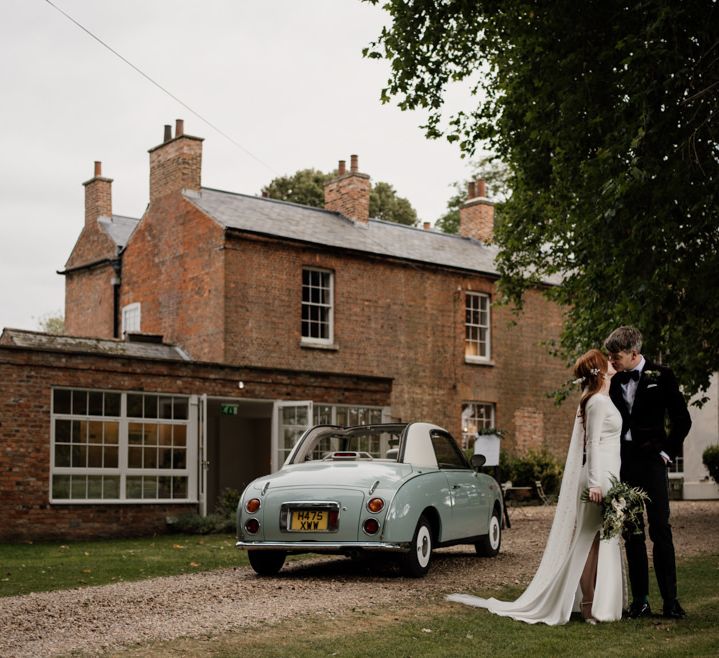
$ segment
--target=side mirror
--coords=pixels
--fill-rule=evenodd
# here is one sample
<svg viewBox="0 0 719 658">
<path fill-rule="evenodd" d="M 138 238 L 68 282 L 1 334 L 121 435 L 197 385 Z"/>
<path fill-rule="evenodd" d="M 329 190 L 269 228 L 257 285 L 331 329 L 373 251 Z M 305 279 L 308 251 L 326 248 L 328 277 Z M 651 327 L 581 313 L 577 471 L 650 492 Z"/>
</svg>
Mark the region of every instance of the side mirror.
<svg viewBox="0 0 719 658">
<path fill-rule="evenodd" d="M 486 456 L 481 454 L 474 454 L 471 458 L 471 464 L 474 469 L 478 471 L 486 462 Z"/>
</svg>

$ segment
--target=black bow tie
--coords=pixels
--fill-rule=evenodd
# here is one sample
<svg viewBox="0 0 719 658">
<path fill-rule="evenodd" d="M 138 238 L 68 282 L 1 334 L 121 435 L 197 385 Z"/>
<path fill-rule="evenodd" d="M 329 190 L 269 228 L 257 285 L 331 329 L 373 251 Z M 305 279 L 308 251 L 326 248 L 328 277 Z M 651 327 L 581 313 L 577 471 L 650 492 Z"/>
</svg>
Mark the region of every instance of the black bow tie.
<svg viewBox="0 0 719 658">
<path fill-rule="evenodd" d="M 639 381 L 641 374 L 641 372 L 637 370 L 630 371 L 624 371 L 617 373 L 617 377 L 620 384 L 627 384 L 630 380 Z"/>
</svg>

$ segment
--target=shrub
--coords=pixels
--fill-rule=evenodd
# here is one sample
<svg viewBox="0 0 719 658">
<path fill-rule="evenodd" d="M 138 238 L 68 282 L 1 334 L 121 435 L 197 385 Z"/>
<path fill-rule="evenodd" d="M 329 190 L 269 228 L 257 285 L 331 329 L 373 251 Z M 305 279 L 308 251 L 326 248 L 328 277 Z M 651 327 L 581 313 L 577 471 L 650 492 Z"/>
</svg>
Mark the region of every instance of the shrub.
<svg viewBox="0 0 719 658">
<path fill-rule="evenodd" d="M 177 518 L 171 525 L 172 531 L 188 534 L 232 533 L 236 530 L 236 511 L 241 493 L 234 489 L 226 488 L 221 493 L 218 499 L 213 513 L 203 517 L 195 512 L 185 514 Z"/>
<path fill-rule="evenodd" d="M 549 496 L 557 495 L 560 487 L 563 467 L 552 454 L 545 450 L 536 451 L 531 449 L 526 455 L 514 459 L 513 467 L 514 473 L 513 482 L 515 486 L 534 486 L 536 481 L 541 481 L 544 493 Z"/>
<path fill-rule="evenodd" d="M 719 484 L 719 444 L 717 445 L 710 446 L 704 450 L 702 458 L 704 464 L 707 468 L 711 477 Z"/>
</svg>

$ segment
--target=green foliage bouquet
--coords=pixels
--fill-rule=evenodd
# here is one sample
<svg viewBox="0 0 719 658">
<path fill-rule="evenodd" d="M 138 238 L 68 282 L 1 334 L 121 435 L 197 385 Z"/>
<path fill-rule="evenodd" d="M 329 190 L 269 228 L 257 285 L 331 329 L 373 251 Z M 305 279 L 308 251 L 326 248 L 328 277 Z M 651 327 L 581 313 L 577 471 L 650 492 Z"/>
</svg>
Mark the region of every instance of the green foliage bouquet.
<svg viewBox="0 0 719 658">
<path fill-rule="evenodd" d="M 600 530 L 601 539 L 606 540 L 610 539 L 621 534 L 625 528 L 635 534 L 641 533 L 638 523 L 643 513 L 644 505 L 649 499 L 645 491 L 638 487 L 632 487 L 610 475 L 611 486 L 604 498 L 602 504 L 602 524 Z M 585 488 L 580 498 L 584 502 L 589 502 L 589 489 Z"/>
</svg>

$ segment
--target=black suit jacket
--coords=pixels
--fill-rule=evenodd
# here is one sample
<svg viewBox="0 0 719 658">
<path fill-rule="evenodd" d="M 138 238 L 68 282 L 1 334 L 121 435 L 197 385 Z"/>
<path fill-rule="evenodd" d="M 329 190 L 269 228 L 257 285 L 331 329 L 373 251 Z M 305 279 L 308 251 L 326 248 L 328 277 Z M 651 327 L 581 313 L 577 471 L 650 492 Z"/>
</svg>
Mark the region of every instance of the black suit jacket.
<svg viewBox="0 0 719 658">
<path fill-rule="evenodd" d="M 691 426 L 691 421 L 685 400 L 679 389 L 677 381 L 670 368 L 646 360 L 637 388 L 631 414 L 624 400 L 621 385 L 616 377 L 611 381 L 610 396 L 622 417 L 622 440 L 628 429 L 631 429 L 633 456 L 640 458 L 645 456 L 656 455 L 663 450 L 673 460 L 679 452 Z M 669 433 L 666 429 L 667 417 L 669 422 Z"/>
</svg>

